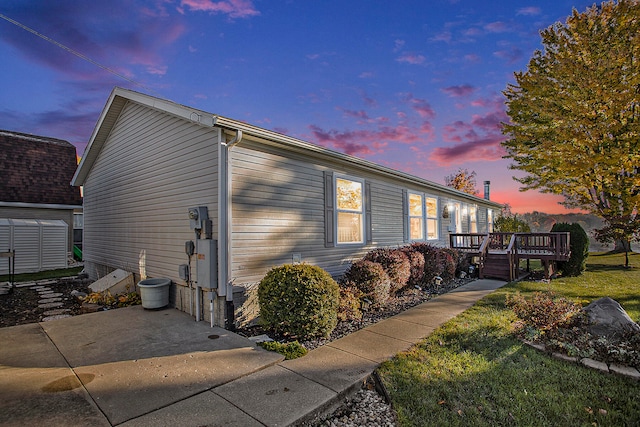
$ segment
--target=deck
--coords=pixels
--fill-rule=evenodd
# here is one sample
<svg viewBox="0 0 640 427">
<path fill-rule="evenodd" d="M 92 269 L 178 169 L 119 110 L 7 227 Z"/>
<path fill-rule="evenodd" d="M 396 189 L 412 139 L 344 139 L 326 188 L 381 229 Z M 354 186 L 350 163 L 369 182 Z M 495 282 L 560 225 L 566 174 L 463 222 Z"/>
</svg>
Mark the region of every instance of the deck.
<svg viewBox="0 0 640 427">
<path fill-rule="evenodd" d="M 450 234 L 450 247 L 467 253 L 478 264 L 480 277 L 496 277 L 511 281 L 520 277 L 520 260 L 527 260 L 527 270 L 530 259 L 539 259 L 545 267 L 545 276 L 550 278 L 558 261 L 567 261 L 570 256 L 570 234 L 566 232 L 552 232 L 550 233 L 483 233 Z"/>
</svg>

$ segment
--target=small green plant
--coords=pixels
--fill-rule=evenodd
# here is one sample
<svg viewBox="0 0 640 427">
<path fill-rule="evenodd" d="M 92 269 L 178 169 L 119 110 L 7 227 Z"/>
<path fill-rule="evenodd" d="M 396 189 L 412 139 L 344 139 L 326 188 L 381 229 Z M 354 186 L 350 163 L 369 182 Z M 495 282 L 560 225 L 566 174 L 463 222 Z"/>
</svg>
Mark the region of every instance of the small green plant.
<svg viewBox="0 0 640 427">
<path fill-rule="evenodd" d="M 276 352 L 285 356 L 285 359 L 288 360 L 295 359 L 303 356 L 307 354 L 308 350 L 297 341 L 295 341 L 284 343 L 280 343 L 276 341 L 270 341 L 266 342 L 262 342 L 257 345 L 259 345 L 267 350 Z"/>
<path fill-rule="evenodd" d="M 369 299 L 375 305 L 383 304 L 389 299 L 390 293 L 390 286 L 391 281 L 384 269 L 380 264 L 367 260 L 360 260 L 353 263 L 346 272 L 341 281 L 342 287 L 353 287 L 357 289 L 362 293 L 361 297 Z"/>
<path fill-rule="evenodd" d="M 272 268 L 261 281 L 258 287 L 258 297 L 260 309 L 260 319 L 261 323 L 275 332 L 300 339 L 305 339 L 320 336 L 328 336 L 337 324 L 337 315 L 339 292 L 339 287 L 329 273 L 319 267 L 306 264 L 288 265 Z"/>
</svg>

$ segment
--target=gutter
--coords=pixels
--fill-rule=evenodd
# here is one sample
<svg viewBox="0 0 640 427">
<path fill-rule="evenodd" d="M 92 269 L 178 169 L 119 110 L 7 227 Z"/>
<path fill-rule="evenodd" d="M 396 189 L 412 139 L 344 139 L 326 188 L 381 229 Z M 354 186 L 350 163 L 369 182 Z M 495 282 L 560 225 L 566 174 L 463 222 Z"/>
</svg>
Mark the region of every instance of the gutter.
<svg viewBox="0 0 640 427">
<path fill-rule="evenodd" d="M 231 277 L 233 257 L 232 248 L 232 178 L 231 149 L 240 143 L 243 137 L 243 131 L 237 128 L 235 137 L 230 141 L 226 143 L 224 130 L 220 128 L 220 144 L 218 144 L 218 255 L 218 296 L 224 296 L 226 303 L 225 317 L 226 321 L 225 329 L 233 329 L 234 320 L 233 315 L 234 310 L 233 303 L 233 281 Z"/>
</svg>

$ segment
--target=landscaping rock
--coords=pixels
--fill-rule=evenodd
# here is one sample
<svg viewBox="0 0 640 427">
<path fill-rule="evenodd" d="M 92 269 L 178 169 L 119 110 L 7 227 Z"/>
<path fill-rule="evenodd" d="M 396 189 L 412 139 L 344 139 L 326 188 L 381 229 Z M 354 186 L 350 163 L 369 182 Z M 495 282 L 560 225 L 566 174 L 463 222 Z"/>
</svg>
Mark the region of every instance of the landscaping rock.
<svg viewBox="0 0 640 427">
<path fill-rule="evenodd" d="M 589 332 L 594 335 L 611 337 L 620 335 L 626 332 L 635 332 L 640 333 L 640 326 L 632 320 L 618 302 L 608 297 L 604 297 L 593 302 L 582 310 L 587 314 L 589 322 Z"/>
</svg>

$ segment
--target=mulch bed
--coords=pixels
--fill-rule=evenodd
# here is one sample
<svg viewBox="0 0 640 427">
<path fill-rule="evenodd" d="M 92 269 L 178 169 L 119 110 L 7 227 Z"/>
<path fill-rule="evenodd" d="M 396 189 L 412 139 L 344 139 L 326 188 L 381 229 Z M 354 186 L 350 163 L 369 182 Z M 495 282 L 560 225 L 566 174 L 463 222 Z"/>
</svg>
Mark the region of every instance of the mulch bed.
<svg viewBox="0 0 640 427">
<path fill-rule="evenodd" d="M 38 301 L 42 299 L 37 291 L 29 286 L 25 287 L 15 287 L 10 294 L 0 295 L 0 327 L 7 327 L 39 322 L 45 317 L 44 312 L 52 310 L 49 308 L 38 308 Z M 66 314 L 75 315 L 80 314 L 81 304 L 77 298 L 70 294 L 74 290 L 82 292 L 89 293 L 88 285 L 92 283 L 91 280 L 74 277 L 60 279 L 42 280 L 33 283 L 35 287 L 42 283 L 46 283 L 46 287 L 57 293 L 62 293 L 61 300 L 63 304 L 59 309 L 70 309 Z"/>
</svg>

